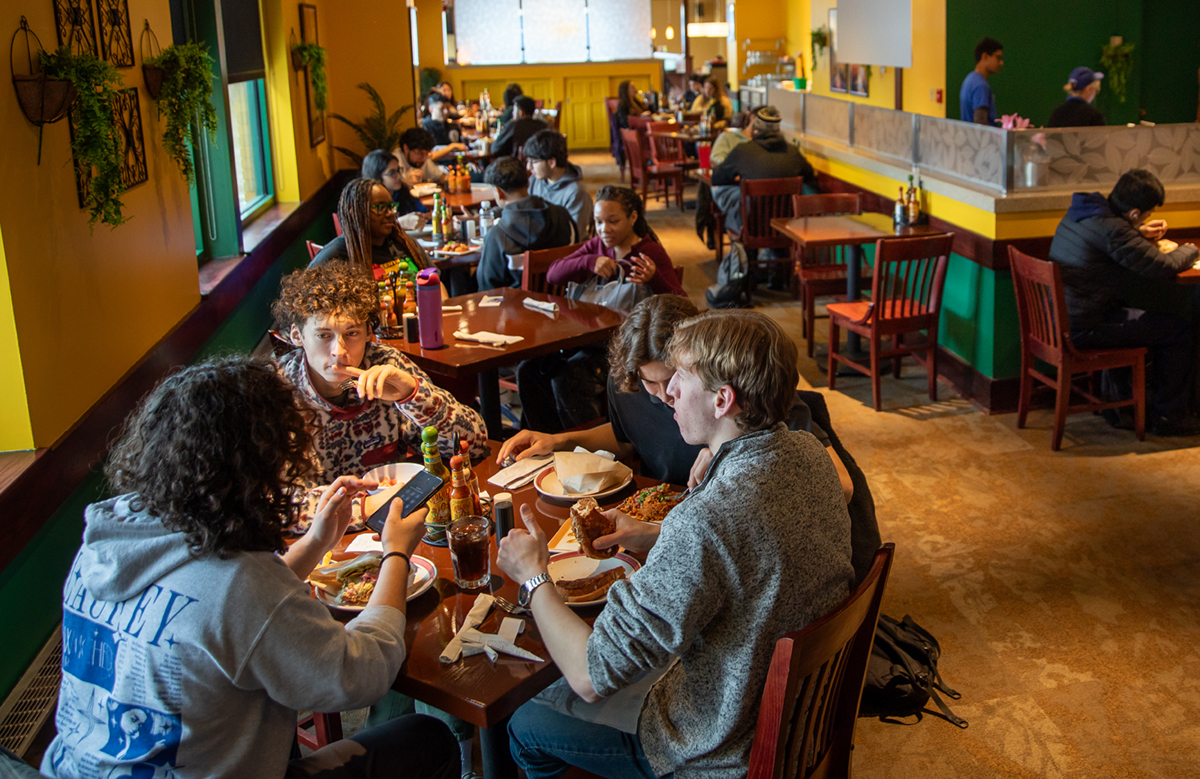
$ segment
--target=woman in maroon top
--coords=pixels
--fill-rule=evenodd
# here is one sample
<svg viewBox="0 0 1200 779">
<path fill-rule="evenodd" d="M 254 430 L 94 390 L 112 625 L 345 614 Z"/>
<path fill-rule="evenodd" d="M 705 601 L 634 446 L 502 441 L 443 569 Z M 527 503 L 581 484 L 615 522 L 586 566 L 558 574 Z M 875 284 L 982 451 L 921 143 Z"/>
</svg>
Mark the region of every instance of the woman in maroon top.
<svg viewBox="0 0 1200 779">
<path fill-rule="evenodd" d="M 584 282 L 595 274 L 609 280 L 617 275 L 619 266 L 623 268 L 627 279 L 648 285 L 653 293 L 685 295 L 669 256 L 645 220 L 645 210 L 641 198 L 632 189 L 609 185 L 599 191 L 595 198 L 594 215 L 597 235 L 570 255 L 554 262 L 547 272 L 547 283 L 562 286 L 572 281 Z"/>
</svg>

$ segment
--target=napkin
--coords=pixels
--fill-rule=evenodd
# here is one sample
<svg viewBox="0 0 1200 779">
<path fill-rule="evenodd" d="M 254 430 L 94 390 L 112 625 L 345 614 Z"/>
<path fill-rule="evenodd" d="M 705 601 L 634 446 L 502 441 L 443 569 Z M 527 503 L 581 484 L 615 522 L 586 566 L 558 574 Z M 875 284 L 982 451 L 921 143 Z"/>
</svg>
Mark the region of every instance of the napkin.
<svg viewBox="0 0 1200 779">
<path fill-rule="evenodd" d="M 559 452 L 555 454 L 555 467 L 558 479 L 567 495 L 587 494 L 601 491 L 618 485 L 631 475 L 631 469 L 623 464 L 593 453 Z"/>
<path fill-rule="evenodd" d="M 553 460 L 553 455 L 531 457 L 521 460 L 510 466 L 499 471 L 489 478 L 488 482 L 503 489 L 515 489 L 527 484 L 535 478 L 538 472 Z"/>
<path fill-rule="evenodd" d="M 377 552 L 383 553 L 382 541 L 373 540 L 371 533 L 362 533 L 354 538 L 344 550 L 348 553 Z"/>
<path fill-rule="evenodd" d="M 455 305 L 449 306 L 443 305 L 442 308 L 443 314 L 448 313 L 458 313 L 463 310 L 461 305 Z"/>
<path fill-rule="evenodd" d="M 513 617 L 505 617 L 502 622 L 501 627 L 497 633 L 497 635 L 514 644 L 517 638 L 524 629 L 525 625 L 524 620 Z"/>
<path fill-rule="evenodd" d="M 486 296 L 482 298 L 478 304 L 479 307 L 499 307 L 503 301 L 504 297 L 500 294 L 495 296 Z"/>
<path fill-rule="evenodd" d="M 521 336 L 505 335 L 483 331 L 479 331 L 474 333 L 470 333 L 464 330 L 458 330 L 454 332 L 455 339 L 495 346 L 504 346 L 519 342 L 525 339 Z"/>
<path fill-rule="evenodd" d="M 551 301 L 543 301 L 531 298 L 525 298 L 522 303 L 525 307 L 549 313 L 557 313 L 559 309 L 558 304 Z"/>
<path fill-rule="evenodd" d="M 541 662 L 542 658 L 526 650 L 522 649 L 499 635 L 480 632 L 475 629 L 468 629 L 460 632 L 461 640 L 465 649 L 468 644 L 480 645 L 519 658 L 536 662 Z"/>
<path fill-rule="evenodd" d="M 463 637 L 469 631 L 474 631 L 486 618 L 493 604 L 494 600 L 491 595 L 485 593 L 479 595 L 467 615 L 462 626 L 458 632 L 448 643 L 438 659 L 443 663 L 452 663 L 458 660 L 463 654 Z"/>
</svg>

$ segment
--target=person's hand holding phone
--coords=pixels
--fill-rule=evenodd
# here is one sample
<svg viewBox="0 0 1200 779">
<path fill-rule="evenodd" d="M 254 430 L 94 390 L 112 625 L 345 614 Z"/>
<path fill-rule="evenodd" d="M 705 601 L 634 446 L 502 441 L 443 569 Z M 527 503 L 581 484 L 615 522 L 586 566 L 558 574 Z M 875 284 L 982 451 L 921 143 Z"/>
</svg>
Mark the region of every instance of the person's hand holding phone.
<svg viewBox="0 0 1200 779">
<path fill-rule="evenodd" d="M 381 540 L 384 554 L 395 551 L 411 556 L 425 534 L 425 520 L 429 509 L 423 506 L 410 514 L 406 515 L 403 500 L 398 498 L 391 502 L 383 532 L 376 537 Z"/>
</svg>

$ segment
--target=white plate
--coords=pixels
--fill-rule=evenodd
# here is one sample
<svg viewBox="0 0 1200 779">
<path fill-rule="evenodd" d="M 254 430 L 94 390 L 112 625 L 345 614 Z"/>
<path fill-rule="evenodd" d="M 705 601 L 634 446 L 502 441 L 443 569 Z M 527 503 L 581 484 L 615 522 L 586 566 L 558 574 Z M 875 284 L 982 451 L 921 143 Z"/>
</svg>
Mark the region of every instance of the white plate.
<svg viewBox="0 0 1200 779">
<path fill-rule="evenodd" d="M 406 483 L 423 470 L 423 465 L 416 463 L 395 463 L 377 467 L 369 471 L 362 478 L 366 480 L 390 478 L 401 484 Z"/>
<path fill-rule="evenodd" d="M 434 194 L 441 190 L 438 184 L 431 182 L 423 182 L 415 185 L 411 187 L 413 194 L 418 198 L 426 197 Z"/>
<path fill-rule="evenodd" d="M 626 478 L 617 486 L 602 491 L 582 493 L 570 493 L 566 492 L 557 476 L 555 468 L 551 466 L 542 471 L 534 480 L 535 489 L 543 496 L 558 500 L 576 500 L 591 496 L 599 502 L 616 494 L 625 488 L 632 480 L 632 473 L 628 474 Z"/>
<path fill-rule="evenodd" d="M 410 601 L 422 594 L 432 587 L 437 578 L 437 568 L 433 562 L 425 558 L 414 555 L 409 559 L 411 564 L 408 582 L 408 591 L 407 600 Z M 339 604 L 320 587 L 313 585 L 313 591 L 316 598 L 332 609 L 350 612 L 360 612 L 366 607 L 362 605 Z"/>
<path fill-rule="evenodd" d="M 572 552 L 553 556 L 549 559 L 547 570 L 551 580 L 583 578 L 622 566 L 626 571 L 627 576 L 640 568 L 640 563 L 621 552 L 611 558 L 599 560 L 586 557 L 582 552 Z M 593 601 L 566 604 L 573 608 L 584 608 L 607 603 L 607 596 Z"/>
</svg>

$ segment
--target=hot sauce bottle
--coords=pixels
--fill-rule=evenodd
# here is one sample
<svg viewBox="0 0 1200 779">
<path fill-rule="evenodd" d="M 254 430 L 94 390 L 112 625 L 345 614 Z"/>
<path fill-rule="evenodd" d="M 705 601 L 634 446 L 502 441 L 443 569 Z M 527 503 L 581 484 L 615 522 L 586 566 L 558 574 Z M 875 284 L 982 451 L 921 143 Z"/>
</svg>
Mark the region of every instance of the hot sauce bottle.
<svg viewBox="0 0 1200 779">
<path fill-rule="evenodd" d="M 475 515 L 475 509 L 473 497 L 463 467 L 463 461 L 460 456 L 456 455 L 450 459 L 450 466 L 452 474 L 452 486 L 449 498 L 450 515 L 451 523 Z"/>
<path fill-rule="evenodd" d="M 425 427 L 422 433 L 422 443 L 421 447 L 426 471 L 445 480 L 445 484 L 427 503 L 429 511 L 426 518 L 426 524 L 437 523 L 444 525 L 450 522 L 450 486 L 451 473 L 446 467 L 442 460 L 438 447 L 438 436 L 436 427 Z M 444 537 L 444 529 L 439 535 Z M 427 536 L 433 538 L 427 530 Z"/>
<path fill-rule="evenodd" d="M 465 440 L 460 440 L 460 456 L 462 460 L 464 472 L 467 484 L 473 496 L 474 513 L 478 516 L 483 515 L 478 476 L 474 474 L 469 454 L 469 443 Z"/>
</svg>

